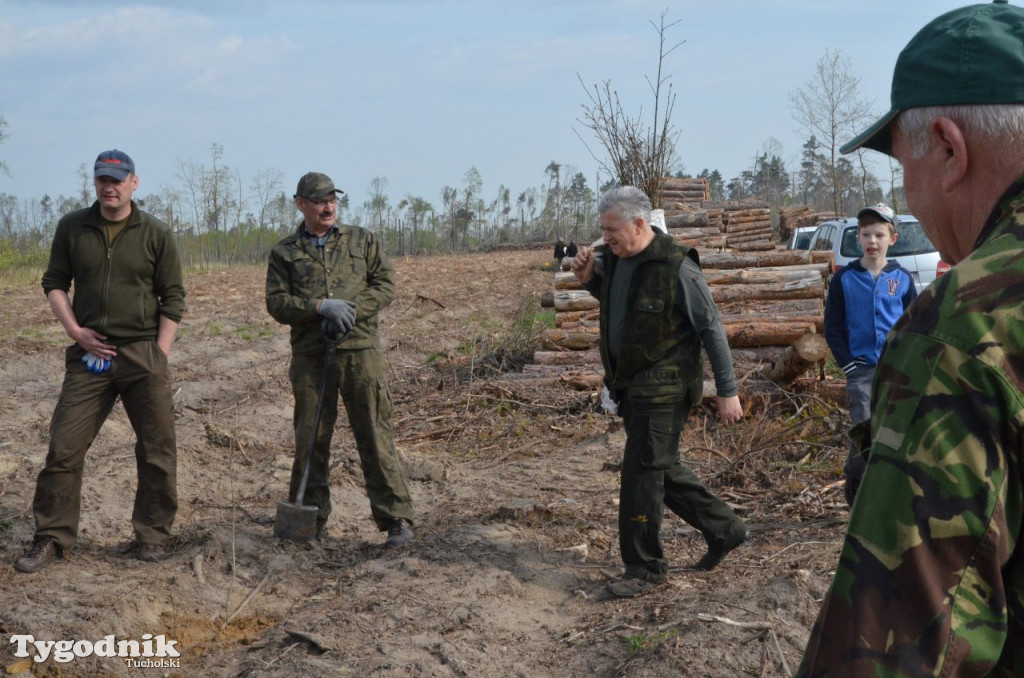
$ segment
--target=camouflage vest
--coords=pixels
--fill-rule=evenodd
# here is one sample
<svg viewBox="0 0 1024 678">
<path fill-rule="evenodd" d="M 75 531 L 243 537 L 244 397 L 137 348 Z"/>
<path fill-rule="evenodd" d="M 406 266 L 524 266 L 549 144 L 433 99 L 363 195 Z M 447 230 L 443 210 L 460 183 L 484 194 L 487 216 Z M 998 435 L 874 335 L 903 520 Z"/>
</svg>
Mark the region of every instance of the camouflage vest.
<svg viewBox="0 0 1024 678">
<path fill-rule="evenodd" d="M 680 402 L 690 393 L 691 401 L 702 393 L 703 364 L 701 355 L 702 343 L 687 317 L 675 306 L 679 272 L 684 258 L 688 256 L 699 264 L 696 250 L 675 243 L 672 236 L 657 234 L 649 246 L 637 256 L 637 265 L 629 285 L 624 326 L 616 365 L 613 371 L 607 345 L 609 315 L 606 306 L 601 306 L 600 323 L 601 337 L 600 348 L 605 374 L 605 384 L 614 395 L 625 390 L 630 401 L 654 404 Z M 611 280 L 619 259 L 608 250 L 605 254 L 605 271 L 602 282 L 601 299 L 609 299 Z"/>
</svg>

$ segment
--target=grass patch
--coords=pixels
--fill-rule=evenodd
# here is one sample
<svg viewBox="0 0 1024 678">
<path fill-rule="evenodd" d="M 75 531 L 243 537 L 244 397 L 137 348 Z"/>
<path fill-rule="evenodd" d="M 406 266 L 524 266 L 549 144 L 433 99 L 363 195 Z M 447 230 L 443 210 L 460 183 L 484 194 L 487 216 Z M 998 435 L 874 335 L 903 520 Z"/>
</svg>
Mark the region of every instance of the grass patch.
<svg viewBox="0 0 1024 678">
<path fill-rule="evenodd" d="M 626 637 L 627 648 L 630 654 L 634 655 L 643 652 L 652 650 L 662 643 L 678 636 L 678 629 L 671 628 L 666 630 L 652 635 L 639 634 Z"/>
</svg>

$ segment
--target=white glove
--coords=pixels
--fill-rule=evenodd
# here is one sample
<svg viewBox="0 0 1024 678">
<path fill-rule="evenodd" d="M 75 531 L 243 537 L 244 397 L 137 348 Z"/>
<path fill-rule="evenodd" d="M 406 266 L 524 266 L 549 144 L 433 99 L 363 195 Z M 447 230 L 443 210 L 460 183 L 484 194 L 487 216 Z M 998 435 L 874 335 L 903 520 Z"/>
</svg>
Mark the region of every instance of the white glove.
<svg viewBox="0 0 1024 678">
<path fill-rule="evenodd" d="M 602 391 L 602 408 L 611 415 L 616 415 L 618 412 L 618 403 L 612 399 L 609 391 L 606 386 Z"/>
</svg>

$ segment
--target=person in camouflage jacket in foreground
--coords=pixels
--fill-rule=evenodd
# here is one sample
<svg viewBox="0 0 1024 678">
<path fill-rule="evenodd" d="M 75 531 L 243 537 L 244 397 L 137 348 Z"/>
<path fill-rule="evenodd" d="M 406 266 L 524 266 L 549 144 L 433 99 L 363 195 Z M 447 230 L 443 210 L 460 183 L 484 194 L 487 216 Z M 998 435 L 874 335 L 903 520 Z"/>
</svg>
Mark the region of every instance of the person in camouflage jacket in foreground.
<svg viewBox="0 0 1024 678">
<path fill-rule="evenodd" d="M 854 504 L 835 576 L 813 629 L 798 673 L 800 677 L 1024 676 L 1024 556 L 1020 542 L 1024 503 L 1021 456 L 1024 421 L 1024 137 L 1024 11 L 1002 2 L 967 7 L 942 15 L 922 29 L 901 53 L 894 72 L 891 112 L 841 150 L 868 147 L 892 155 L 903 164 L 907 203 L 952 269 L 929 287 L 892 329 L 874 381 L 867 470 Z"/>
</svg>

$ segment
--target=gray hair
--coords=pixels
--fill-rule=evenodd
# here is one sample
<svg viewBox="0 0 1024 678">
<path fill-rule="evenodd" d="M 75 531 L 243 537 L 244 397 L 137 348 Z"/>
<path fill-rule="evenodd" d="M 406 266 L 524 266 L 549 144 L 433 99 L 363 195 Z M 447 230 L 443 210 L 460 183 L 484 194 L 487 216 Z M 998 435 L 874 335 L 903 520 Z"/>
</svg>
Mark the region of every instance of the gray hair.
<svg viewBox="0 0 1024 678">
<path fill-rule="evenodd" d="M 643 191 L 634 186 L 623 186 L 610 189 L 600 196 L 597 207 L 598 214 L 602 215 L 613 210 L 618 210 L 618 216 L 621 222 L 631 221 L 637 218 L 642 218 L 645 224 L 650 224 L 652 207 L 651 201 Z"/>
<path fill-rule="evenodd" d="M 1017 104 L 998 104 L 994 105 L 954 105 L 913 108 L 902 111 L 896 122 L 907 142 L 912 158 L 918 159 L 924 156 L 929 148 L 929 125 L 936 117 L 946 117 L 957 123 L 967 135 L 979 137 L 1004 150 L 1008 156 L 1002 156 L 1018 164 L 1024 157 L 1020 149 L 1024 140 L 1024 106 Z"/>
</svg>

